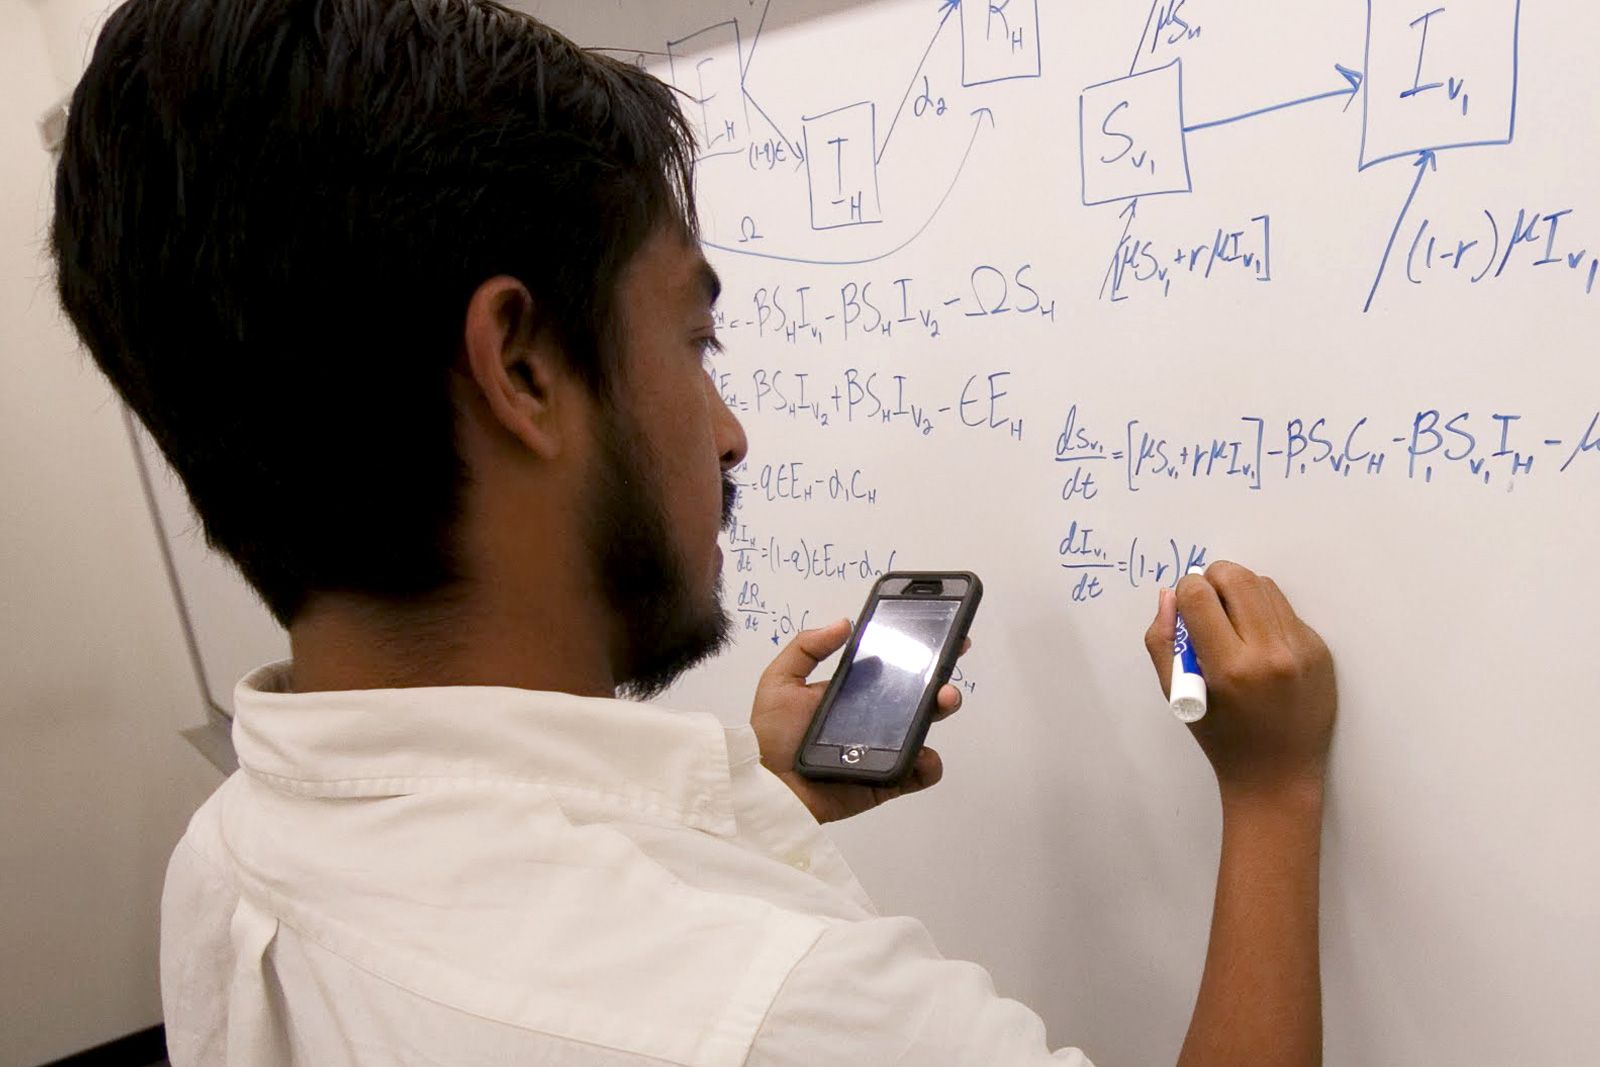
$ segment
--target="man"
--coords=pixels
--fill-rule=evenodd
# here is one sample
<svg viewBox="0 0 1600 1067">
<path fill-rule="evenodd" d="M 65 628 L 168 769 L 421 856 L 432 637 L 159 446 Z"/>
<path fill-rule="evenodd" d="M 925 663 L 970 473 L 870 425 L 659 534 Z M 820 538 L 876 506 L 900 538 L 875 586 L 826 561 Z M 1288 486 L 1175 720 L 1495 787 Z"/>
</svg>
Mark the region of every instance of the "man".
<svg viewBox="0 0 1600 1067">
<path fill-rule="evenodd" d="M 163 993 L 174 1064 L 1007 1064 L 1085 1061 L 1075 1049 L 1049 1056 L 1036 1015 L 995 995 L 980 968 L 940 958 L 914 921 L 880 918 L 817 823 L 860 811 L 898 792 L 805 782 L 791 768 L 818 693 L 806 678 L 847 636 L 845 623 L 801 634 L 760 680 L 749 731 L 612 698 L 653 693 L 726 640 L 717 542 L 746 438 L 703 372 L 718 284 L 696 242 L 689 131 L 669 91 L 645 73 L 580 50 L 531 19 L 479 0 L 132 0 L 110 19 L 72 104 L 52 231 L 63 301 L 90 350 L 181 474 L 212 543 L 235 561 L 291 635 L 292 661 L 257 670 L 239 686 L 235 738 L 242 767 L 197 814 L 171 862 L 163 908 Z M 1194 730 L 1222 787 L 1224 838 L 1211 946 L 1181 1064 L 1304 1064 L 1321 1060 L 1316 911 L 1322 783 L 1335 700 L 1328 652 L 1268 580 L 1220 563 L 1164 597 L 1146 642 L 1165 685 L 1176 604 L 1181 605 L 1212 686 L 1212 713 Z M 926 750 L 906 791 L 938 781 L 938 756 Z"/>
</svg>

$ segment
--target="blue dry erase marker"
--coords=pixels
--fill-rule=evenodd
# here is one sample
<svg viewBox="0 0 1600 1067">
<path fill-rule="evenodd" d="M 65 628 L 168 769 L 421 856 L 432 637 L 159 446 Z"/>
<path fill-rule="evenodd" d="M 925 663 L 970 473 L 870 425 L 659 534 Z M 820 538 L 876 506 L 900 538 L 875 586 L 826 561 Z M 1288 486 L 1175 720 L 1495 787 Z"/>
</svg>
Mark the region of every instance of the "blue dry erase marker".
<svg viewBox="0 0 1600 1067">
<path fill-rule="evenodd" d="M 1194 723 L 1205 715 L 1207 708 L 1207 690 L 1182 614 L 1177 614 L 1174 644 L 1174 656 L 1169 703 L 1176 717 L 1184 723 Z M 1188 575 L 1204 575 L 1203 567 L 1190 567 Z"/>
</svg>

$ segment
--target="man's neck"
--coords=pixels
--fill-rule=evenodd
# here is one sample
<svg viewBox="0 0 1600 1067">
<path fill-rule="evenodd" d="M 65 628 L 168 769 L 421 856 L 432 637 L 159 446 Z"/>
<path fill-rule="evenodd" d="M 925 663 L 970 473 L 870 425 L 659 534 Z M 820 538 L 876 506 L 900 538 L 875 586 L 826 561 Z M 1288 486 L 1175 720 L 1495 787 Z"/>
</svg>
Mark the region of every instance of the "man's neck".
<svg viewBox="0 0 1600 1067">
<path fill-rule="evenodd" d="M 300 692 L 359 689 L 475 685 L 558 691 L 588 696 L 613 696 L 614 689 L 607 645 L 593 636 L 600 631 L 568 611 L 553 610 L 550 601 L 496 607 L 461 598 L 446 605 L 402 606 L 349 594 L 319 594 L 290 627 L 293 689 Z"/>
</svg>

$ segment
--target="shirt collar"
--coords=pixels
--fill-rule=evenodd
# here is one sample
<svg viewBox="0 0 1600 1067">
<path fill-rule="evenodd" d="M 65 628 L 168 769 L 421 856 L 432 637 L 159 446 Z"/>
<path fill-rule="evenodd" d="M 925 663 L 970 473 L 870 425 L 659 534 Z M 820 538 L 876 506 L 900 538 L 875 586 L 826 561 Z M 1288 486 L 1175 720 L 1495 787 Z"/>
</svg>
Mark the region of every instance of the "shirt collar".
<svg viewBox="0 0 1600 1067">
<path fill-rule="evenodd" d="M 235 688 L 233 738 L 242 770 L 282 791 L 314 797 L 367 797 L 404 795 L 471 784 L 546 788 L 559 797 L 599 805 L 726 836 L 736 833 L 727 733 L 714 716 L 625 701 L 501 687 L 429 687 L 298 693 L 288 691 L 289 662 L 265 665 L 242 679 Z"/>
</svg>

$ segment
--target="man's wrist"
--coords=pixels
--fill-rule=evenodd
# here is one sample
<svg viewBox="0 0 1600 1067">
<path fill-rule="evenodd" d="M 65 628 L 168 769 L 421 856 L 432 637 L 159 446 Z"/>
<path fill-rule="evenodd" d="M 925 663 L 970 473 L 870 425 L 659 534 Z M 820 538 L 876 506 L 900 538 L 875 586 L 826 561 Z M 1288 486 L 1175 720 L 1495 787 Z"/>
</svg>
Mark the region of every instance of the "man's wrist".
<svg viewBox="0 0 1600 1067">
<path fill-rule="evenodd" d="M 1270 781 L 1218 782 L 1224 817 L 1252 818 L 1269 814 L 1277 818 L 1290 817 L 1321 822 L 1325 796 L 1325 775 L 1320 771 Z"/>
</svg>

